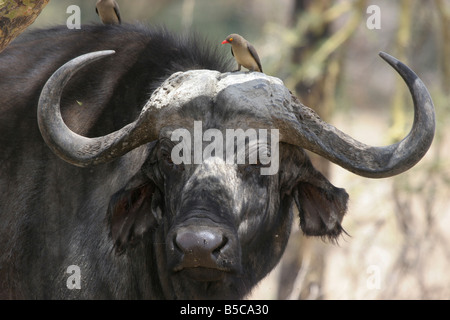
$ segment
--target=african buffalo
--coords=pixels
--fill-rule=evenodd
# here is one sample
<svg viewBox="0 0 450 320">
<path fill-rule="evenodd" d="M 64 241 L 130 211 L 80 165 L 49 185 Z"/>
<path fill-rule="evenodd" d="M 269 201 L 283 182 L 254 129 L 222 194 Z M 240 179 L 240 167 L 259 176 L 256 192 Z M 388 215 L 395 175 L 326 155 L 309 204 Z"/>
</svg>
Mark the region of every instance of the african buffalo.
<svg viewBox="0 0 450 320">
<path fill-rule="evenodd" d="M 176 36 L 164 30 L 132 25 L 114 26 L 91 25 L 75 31 L 62 27 L 30 32 L 14 42 L 0 54 L 0 298 L 120 298 L 195 299 L 242 298 L 277 264 L 286 246 L 293 217 L 293 203 L 298 207 L 303 233 L 335 239 L 342 231 L 341 222 L 346 211 L 348 196 L 344 189 L 336 188 L 320 173 L 314 169 L 304 150 L 308 149 L 359 175 L 375 178 L 396 175 L 414 166 L 428 150 L 434 135 L 434 109 L 429 93 L 419 78 L 406 66 L 386 54 L 380 54 L 403 77 L 413 96 L 415 115 L 412 131 L 402 142 L 386 147 L 371 147 L 356 141 L 325 122 L 290 93 L 280 80 L 260 73 L 230 73 L 231 64 L 202 39 L 194 36 Z M 256 152 L 258 161 L 235 161 L 242 146 L 247 160 Z M 189 134 L 200 156 L 190 149 Z M 230 131 L 235 130 L 230 140 L 220 142 Z M 271 167 L 276 169 L 268 174 L 261 173 Z M 245 135 L 239 145 L 237 133 Z M 223 155 L 232 151 L 231 161 Z"/>
</svg>

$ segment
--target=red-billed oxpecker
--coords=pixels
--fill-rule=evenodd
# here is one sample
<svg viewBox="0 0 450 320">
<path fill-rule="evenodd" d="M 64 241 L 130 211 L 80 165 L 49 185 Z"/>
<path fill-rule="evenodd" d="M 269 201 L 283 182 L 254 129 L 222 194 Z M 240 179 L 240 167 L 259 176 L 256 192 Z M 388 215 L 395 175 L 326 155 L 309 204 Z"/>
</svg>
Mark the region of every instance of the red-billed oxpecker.
<svg viewBox="0 0 450 320">
<path fill-rule="evenodd" d="M 240 71 L 242 65 L 246 68 L 251 71 L 263 72 L 260 60 L 258 55 L 254 46 L 250 43 L 244 38 L 238 34 L 231 34 L 221 43 L 224 44 L 228 43 L 231 44 L 231 52 L 235 59 L 238 65 L 238 69 L 235 71 Z"/>
<path fill-rule="evenodd" d="M 114 0 L 98 0 L 96 4 L 96 12 L 99 16 L 103 24 L 121 24 L 121 18 L 118 3 Z"/>
</svg>

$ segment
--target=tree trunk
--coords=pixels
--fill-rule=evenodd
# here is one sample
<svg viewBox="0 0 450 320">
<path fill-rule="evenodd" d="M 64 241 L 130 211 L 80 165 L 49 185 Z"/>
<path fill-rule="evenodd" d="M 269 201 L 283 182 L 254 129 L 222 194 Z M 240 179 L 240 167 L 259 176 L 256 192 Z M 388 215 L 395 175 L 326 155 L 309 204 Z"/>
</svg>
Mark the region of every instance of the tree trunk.
<svg viewBox="0 0 450 320">
<path fill-rule="evenodd" d="M 333 113 L 335 93 L 341 70 L 341 64 L 339 51 L 360 25 L 366 4 L 366 0 L 358 0 L 353 3 L 343 2 L 333 2 L 326 0 L 295 0 L 293 14 L 291 19 L 292 27 L 299 31 L 298 45 L 293 48 L 292 63 L 297 68 L 291 77 L 291 82 L 295 83 L 295 92 L 302 103 L 315 110 L 323 120 L 328 121 Z M 327 247 L 320 239 L 304 236 L 300 230 L 292 234 L 282 262 L 279 290 L 279 299 L 320 299 L 324 297 L 322 286 L 325 267 L 325 259 Z M 325 176 L 329 176 L 330 165 L 329 161 L 312 153 L 308 152 L 314 166 Z M 339 16 L 349 11 L 351 15 L 344 26 L 337 31 L 332 32 L 332 24 Z"/>
<path fill-rule="evenodd" d="M 0 9 L 0 52 L 7 47 L 10 42 L 21 33 L 30 25 L 34 22 L 36 18 L 47 4 L 50 0 L 5 0 L 0 2 L 2 6 Z"/>
<path fill-rule="evenodd" d="M 313 238 L 305 237 L 300 230 L 292 234 L 281 267 L 280 283 L 278 295 L 280 299 L 317 299 L 321 297 L 321 288 L 324 264 L 323 255 L 323 246 Z M 301 78 L 296 78 L 295 93 L 305 105 L 312 108 L 324 119 L 329 118 L 329 111 L 324 104 L 326 73 L 325 71 L 313 81 L 305 81 Z M 293 48 L 291 61 L 295 65 L 302 66 L 316 51 L 319 44 L 330 37 L 330 23 L 317 21 L 314 28 L 309 28 L 301 39 L 299 44 Z M 306 13 L 314 13 L 319 17 L 333 4 L 326 0 L 313 1 L 309 0 L 295 0 L 294 8 L 291 19 L 292 26 L 296 26 Z M 315 167 L 327 177 L 329 169 L 329 162 L 325 159 L 310 153 L 308 153 Z"/>
</svg>

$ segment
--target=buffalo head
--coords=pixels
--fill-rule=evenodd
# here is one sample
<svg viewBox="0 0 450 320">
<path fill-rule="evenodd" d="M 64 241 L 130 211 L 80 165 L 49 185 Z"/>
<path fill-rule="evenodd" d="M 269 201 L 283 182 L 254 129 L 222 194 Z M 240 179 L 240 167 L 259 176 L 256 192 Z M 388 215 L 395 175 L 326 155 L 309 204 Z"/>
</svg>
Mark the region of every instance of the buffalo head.
<svg viewBox="0 0 450 320">
<path fill-rule="evenodd" d="M 387 54 L 380 54 L 403 77 L 413 97 L 415 114 L 413 128 L 407 137 L 399 143 L 384 147 L 374 147 L 362 144 L 321 120 L 314 111 L 302 105 L 278 79 L 259 73 L 223 73 L 207 70 L 197 70 L 175 73 L 154 91 L 137 120 L 118 130 L 103 137 L 89 138 L 77 134 L 67 127 L 61 117 L 59 103 L 64 86 L 76 72 L 86 64 L 112 53 L 107 51 L 87 54 L 70 61 L 53 74 L 42 91 L 38 109 L 38 121 L 43 138 L 52 150 L 62 159 L 77 166 L 87 167 L 112 161 L 141 146 L 142 165 L 132 173 L 132 179 L 111 197 L 107 217 L 116 252 L 133 255 L 133 246 L 143 242 L 153 253 L 154 269 L 141 271 L 155 274 L 166 298 L 241 298 L 278 263 L 286 245 L 292 221 L 292 203 L 296 203 L 299 211 L 301 227 L 305 234 L 335 238 L 342 232 L 341 222 L 347 209 L 348 194 L 342 189 L 336 188 L 312 166 L 304 150 L 310 150 L 359 175 L 374 178 L 393 176 L 411 168 L 424 156 L 433 139 L 435 122 L 433 105 L 429 94 L 420 79 L 406 66 Z M 244 148 L 245 162 L 237 161 L 240 146 Z M 236 131 L 244 136 L 239 146 Z M 248 161 L 257 152 L 256 161 Z M 227 135 L 230 129 L 235 130 L 233 135 Z"/>
</svg>

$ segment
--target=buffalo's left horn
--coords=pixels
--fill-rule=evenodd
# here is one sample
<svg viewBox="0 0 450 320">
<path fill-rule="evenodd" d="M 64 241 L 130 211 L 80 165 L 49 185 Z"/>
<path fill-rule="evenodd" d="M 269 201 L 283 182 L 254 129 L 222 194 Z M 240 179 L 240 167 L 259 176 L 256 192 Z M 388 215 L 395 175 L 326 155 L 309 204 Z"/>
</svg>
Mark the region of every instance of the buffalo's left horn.
<svg viewBox="0 0 450 320">
<path fill-rule="evenodd" d="M 44 139 L 48 146 L 60 157 L 70 163 L 81 167 L 85 167 L 110 161 L 120 156 L 145 143 L 154 140 L 157 135 L 157 129 L 142 124 L 143 122 L 152 124 L 153 120 L 147 118 L 155 116 L 157 112 L 141 114 L 138 119 L 117 131 L 101 137 L 93 138 L 88 138 L 77 134 L 67 127 L 62 118 L 60 110 L 60 105 L 61 95 L 66 84 L 75 73 L 84 66 L 97 60 L 115 53 L 113 50 L 105 50 L 86 54 L 78 57 L 68 62 L 57 70 L 50 78 L 44 86 L 40 96 L 38 107 L 38 122 L 39 128 Z"/>
<path fill-rule="evenodd" d="M 281 140 L 290 144 L 296 145 L 309 150 L 322 156 L 348 170 L 359 175 L 371 178 L 382 178 L 396 175 L 407 170 L 412 167 L 425 155 L 432 143 L 435 131 L 435 115 L 433 103 L 430 94 L 421 80 L 411 69 L 393 57 L 381 51 L 380 56 L 386 61 L 399 73 L 406 83 L 412 96 L 414 105 L 414 122 L 410 132 L 401 142 L 383 147 L 375 147 L 361 143 L 321 120 L 314 111 L 304 106 L 292 94 L 292 101 L 291 105 L 292 111 L 278 117 L 276 123 L 282 133 Z"/>
</svg>

